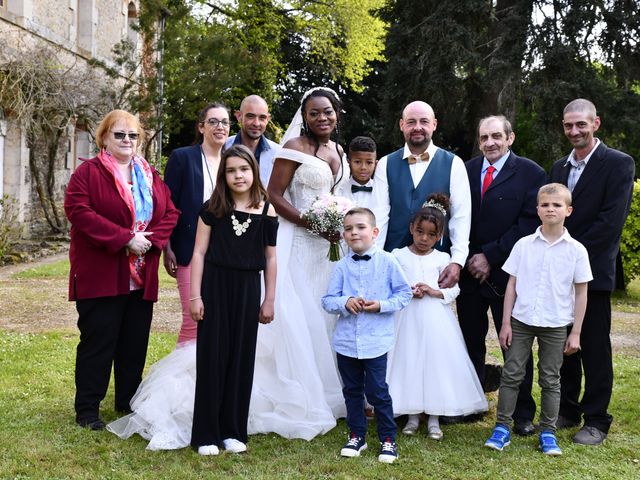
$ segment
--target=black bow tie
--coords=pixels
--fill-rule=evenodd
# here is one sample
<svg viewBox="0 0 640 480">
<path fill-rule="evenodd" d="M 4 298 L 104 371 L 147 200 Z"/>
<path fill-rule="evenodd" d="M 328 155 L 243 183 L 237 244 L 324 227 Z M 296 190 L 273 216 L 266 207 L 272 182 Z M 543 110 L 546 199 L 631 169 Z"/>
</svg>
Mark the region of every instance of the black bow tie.
<svg viewBox="0 0 640 480">
<path fill-rule="evenodd" d="M 367 254 L 363 255 L 354 254 L 353 256 L 352 254 L 352 258 L 354 261 L 358 261 L 363 260 L 367 261 L 371 259 L 371 256 Z"/>
<path fill-rule="evenodd" d="M 357 191 L 368 192 L 372 192 L 373 187 L 371 186 L 365 186 L 355 185 L 351 185 L 351 192 L 354 193 L 359 192 Z"/>
</svg>

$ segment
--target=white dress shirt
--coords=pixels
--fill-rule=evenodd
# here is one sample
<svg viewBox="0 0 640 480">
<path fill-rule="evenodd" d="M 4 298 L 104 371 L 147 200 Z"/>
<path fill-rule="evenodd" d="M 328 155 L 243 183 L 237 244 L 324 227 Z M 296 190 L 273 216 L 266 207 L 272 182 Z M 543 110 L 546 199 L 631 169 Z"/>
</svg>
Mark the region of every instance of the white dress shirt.
<svg viewBox="0 0 640 480">
<path fill-rule="evenodd" d="M 351 185 L 362 186 L 351 177 L 336 194 L 352 200 L 356 206 L 370 209 L 376 217 L 376 223 L 379 230 L 379 234 L 375 243 L 381 248 L 383 248 L 386 240 L 389 218 L 390 207 L 389 198 L 388 186 L 386 182 L 386 176 L 382 180 L 378 174 L 379 169 L 376 169 L 374 176 L 363 186 L 372 187 L 372 192 L 365 192 L 361 191 L 352 193 L 351 189 Z"/>
<path fill-rule="evenodd" d="M 454 154 L 450 177 L 450 216 L 448 224 L 449 230 L 449 237 L 452 244 L 451 249 L 451 261 L 461 266 L 465 265 L 468 256 L 471 219 L 471 196 L 468 176 L 463 161 L 458 156 Z M 430 161 L 418 162 L 409 166 L 414 184 L 414 188 L 418 184 L 427 170 L 439 147 L 435 146 L 432 141 L 426 150 L 429 154 Z M 387 185 L 387 156 L 383 156 L 378 163 L 375 176 L 381 178 Z M 407 144 L 405 144 L 403 158 L 408 158 L 411 153 Z"/>
<path fill-rule="evenodd" d="M 575 292 L 574 284 L 590 282 L 593 278 L 586 248 L 579 242 L 571 237 L 565 227 L 563 236 L 552 243 L 545 238 L 540 227 L 534 233 L 520 239 L 514 246 L 510 255 L 502 268 L 506 272 L 516 277 L 516 299 L 512 314 L 517 320 L 530 326 L 545 327 L 561 327 L 574 323 Z"/>
</svg>

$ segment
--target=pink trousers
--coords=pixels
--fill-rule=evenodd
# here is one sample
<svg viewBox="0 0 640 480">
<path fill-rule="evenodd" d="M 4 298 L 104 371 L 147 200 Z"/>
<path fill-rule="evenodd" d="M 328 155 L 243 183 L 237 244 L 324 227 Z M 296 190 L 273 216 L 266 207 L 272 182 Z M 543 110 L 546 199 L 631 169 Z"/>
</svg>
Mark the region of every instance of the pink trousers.
<svg viewBox="0 0 640 480">
<path fill-rule="evenodd" d="M 182 309 L 182 323 L 177 342 L 177 344 L 196 339 L 197 335 L 197 322 L 192 319 L 190 313 L 190 286 L 191 264 L 184 266 L 178 265 L 176 277 Z"/>
</svg>

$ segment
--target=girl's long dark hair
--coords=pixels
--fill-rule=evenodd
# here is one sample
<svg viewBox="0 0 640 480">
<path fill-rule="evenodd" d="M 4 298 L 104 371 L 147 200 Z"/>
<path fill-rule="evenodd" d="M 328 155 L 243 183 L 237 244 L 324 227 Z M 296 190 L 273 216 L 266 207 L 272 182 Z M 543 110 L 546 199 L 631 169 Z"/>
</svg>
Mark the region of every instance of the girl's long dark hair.
<svg viewBox="0 0 640 480">
<path fill-rule="evenodd" d="M 235 205 L 231 191 L 226 182 L 226 170 L 227 160 L 231 157 L 238 157 L 246 161 L 250 165 L 253 175 L 253 182 L 250 188 L 250 201 L 249 208 L 259 208 L 260 204 L 263 200 L 267 200 L 267 193 L 260 180 L 258 164 L 251 150 L 240 144 L 231 146 L 222 153 L 221 159 L 216 178 L 216 184 L 209 201 L 208 211 L 218 218 L 229 215 L 233 212 Z"/>
</svg>

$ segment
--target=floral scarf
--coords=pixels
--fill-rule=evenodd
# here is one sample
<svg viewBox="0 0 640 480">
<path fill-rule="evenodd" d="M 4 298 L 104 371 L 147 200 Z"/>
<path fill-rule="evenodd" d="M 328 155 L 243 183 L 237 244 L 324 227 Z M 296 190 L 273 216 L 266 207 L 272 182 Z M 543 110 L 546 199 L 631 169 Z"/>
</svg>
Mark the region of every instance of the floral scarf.
<svg viewBox="0 0 640 480">
<path fill-rule="evenodd" d="M 104 149 L 98 155 L 99 161 L 113 176 L 117 191 L 129 209 L 133 218 L 132 231 L 137 232 L 145 231 L 153 213 L 153 201 L 152 192 L 153 176 L 151 168 L 144 158 L 136 155 L 132 157 L 130 164 L 132 176 L 131 184 L 121 175 L 117 165 L 117 160 Z M 130 290 L 138 289 L 144 285 L 144 278 L 145 256 L 129 253 L 129 262 L 131 279 L 130 284 Z"/>
</svg>

